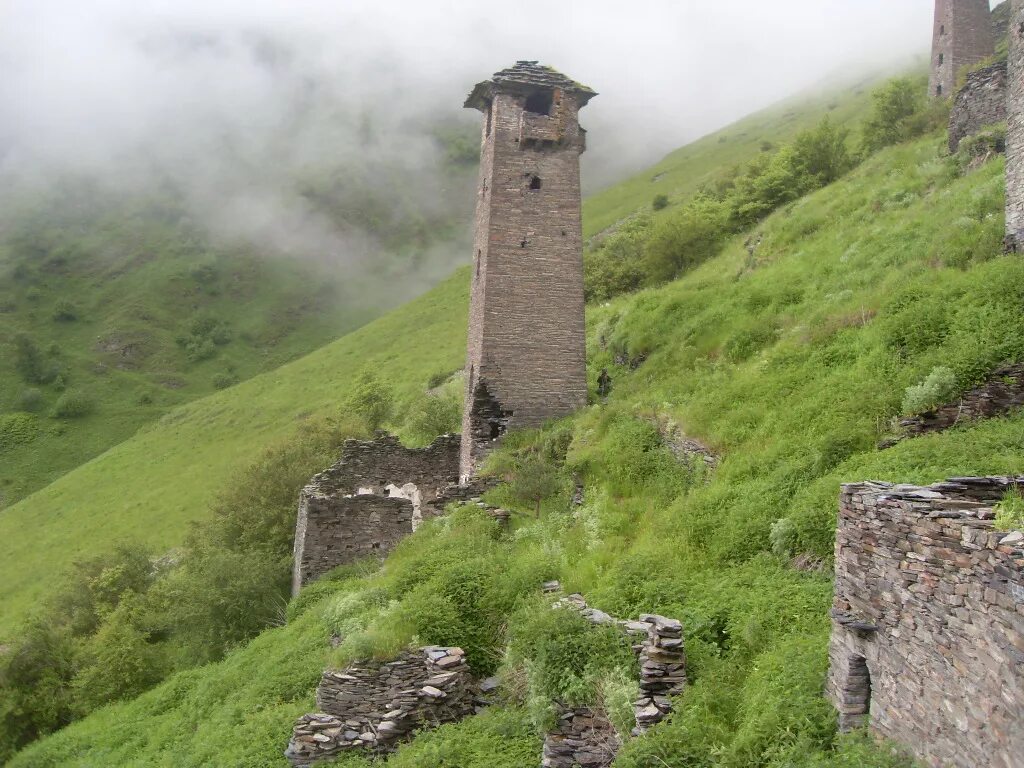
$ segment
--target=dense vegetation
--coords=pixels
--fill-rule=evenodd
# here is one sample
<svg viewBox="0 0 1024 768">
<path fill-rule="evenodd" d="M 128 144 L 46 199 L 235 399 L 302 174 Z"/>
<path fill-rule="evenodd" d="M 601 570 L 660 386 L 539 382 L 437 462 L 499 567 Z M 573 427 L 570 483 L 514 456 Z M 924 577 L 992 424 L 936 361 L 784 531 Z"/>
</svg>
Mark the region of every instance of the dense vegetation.
<svg viewBox="0 0 1024 768">
<path fill-rule="evenodd" d="M 943 157 L 944 138 L 935 133 L 870 155 L 843 178 L 808 196 L 780 202 L 773 214 L 737 236 L 723 235 L 713 252 L 683 264 L 675 281 L 611 298 L 587 311 L 590 378 L 607 368 L 615 381 L 609 398 L 546 430 L 510 436 L 488 467 L 510 481 L 493 499 L 518 511 L 510 534 L 473 508 L 428 524 L 401 545 L 380 570 L 368 565 L 346 569 L 310 587 L 287 607 L 287 626 L 269 630 L 216 663 L 177 675 L 134 700 L 106 708 L 23 751 L 12 766 L 169 765 L 277 766 L 294 716 L 309 710 L 320 667 L 370 655 L 387 656 L 410 643 L 461 644 L 478 673 L 501 672 L 504 707 L 420 737 L 386 762 L 396 766 L 519 766 L 536 761 L 552 698 L 603 705 L 624 729 L 631 695 L 630 656 L 615 638 L 551 610 L 538 593 L 541 582 L 556 577 L 597 607 L 624 617 L 651 610 L 684 620 L 690 684 L 673 719 L 626 745 L 616 764 L 786 768 L 903 766 L 904 760 L 858 737 L 837 739 L 833 712 L 823 698 L 836 498 L 840 482 L 867 479 L 928 483 L 955 474 L 1021 472 L 1024 420 L 1019 414 L 875 449 L 894 416 L 972 385 L 999 363 L 1024 359 L 1024 274 L 1018 258 L 1001 255 L 1004 164 Z M 296 388 L 307 398 L 304 414 L 322 413 L 344 393 L 344 428 L 318 443 L 327 452 L 338 434 L 383 422 L 423 441 L 446 422 L 425 391 L 442 383 L 452 398 L 465 337 L 466 274 L 462 271 L 430 294 L 308 358 L 193 406 L 179 422 L 178 440 L 224 440 L 259 408 L 278 420 L 304 412 L 283 401 Z M 251 541 L 280 569 L 287 542 L 286 479 L 265 467 L 257 474 L 281 479 L 259 496 L 282 504 L 240 504 L 252 517 L 221 510 L 204 534 L 221 551 L 245 551 L 241 531 L 261 530 Z M 723 459 L 712 474 L 692 469 L 669 453 L 660 430 L 670 422 L 712 447 Z M 116 595 L 157 594 L 156 587 L 121 589 L 153 574 L 128 550 L 117 567 Z M 147 443 L 135 441 L 104 462 L 124 473 L 141 466 Z M 221 582 L 196 579 L 209 595 L 192 594 L 193 606 L 214 605 Z M 85 651 L 55 657 L 69 665 L 72 697 L 89 641 Z M 904 87 L 897 83 L 880 92 L 877 109 L 888 108 Z M 255 476 L 245 476 L 225 499 L 245 499 Z M 201 547 L 193 543 L 176 572 L 187 575 Z M 576 478 L 587 487 L 583 507 L 569 504 Z M 655 237 L 635 227 L 629 233 L 644 253 Z M 105 588 L 104 569 L 85 568 L 86 582 Z M 694 219 L 679 201 L 657 215 Z M 160 637 L 136 650 L 182 648 Z M 813 133 L 819 138 L 842 133 L 833 123 Z M 232 643 L 219 634 L 212 659 Z M 99 605 L 95 588 L 76 604 Z M 246 437 L 288 434 L 267 427 Z M 1006 501 L 1004 518 L 1017 514 L 1016 501 Z M 871 119 L 858 146 L 870 144 Z M 337 764 L 365 766 L 358 756 Z"/>
</svg>

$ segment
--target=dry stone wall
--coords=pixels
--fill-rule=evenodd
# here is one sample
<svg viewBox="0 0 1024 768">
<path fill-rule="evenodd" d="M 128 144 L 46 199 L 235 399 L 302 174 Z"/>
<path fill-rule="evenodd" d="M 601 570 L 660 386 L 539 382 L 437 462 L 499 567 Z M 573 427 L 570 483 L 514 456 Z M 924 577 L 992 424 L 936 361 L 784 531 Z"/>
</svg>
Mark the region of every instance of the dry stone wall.
<svg viewBox="0 0 1024 768">
<path fill-rule="evenodd" d="M 477 85 L 465 104 L 484 113 L 468 335 L 466 389 L 460 477 L 472 477 L 479 461 L 507 430 L 540 426 L 546 420 L 567 415 L 587 403 L 579 156 L 585 150 L 585 133 L 578 123 L 578 113 L 595 92 L 535 62 L 521 62 Z"/>
<path fill-rule="evenodd" d="M 840 726 L 844 731 L 867 722 L 874 733 L 903 744 L 927 765 L 960 768 L 1021 768 L 1024 750 L 1024 533 L 993 530 L 994 507 L 1008 489 L 1024 486 L 1024 478 L 957 478 L 928 488 L 867 482 L 847 485 L 842 488 L 835 555 L 835 584 L 828 693 L 838 710 Z"/>
<path fill-rule="evenodd" d="M 1006 198 L 1006 238 L 1005 243 L 1007 250 L 1016 251 L 1024 248 L 1024 1 L 1013 0 L 1009 32 L 1007 123 Z"/>
<path fill-rule="evenodd" d="M 391 662 L 354 664 L 343 670 L 324 671 L 316 696 L 319 712 L 302 716 L 295 724 L 292 737 L 285 754 L 293 766 L 299 768 L 355 750 L 376 754 L 389 752 L 411 736 L 414 730 L 460 720 L 475 713 L 484 703 L 460 648 L 430 646 L 415 652 L 408 652 Z"/>
<path fill-rule="evenodd" d="M 439 515 L 444 509 L 438 502 L 453 494 L 450 487 L 458 480 L 459 435 L 444 435 L 424 450 L 405 448 L 395 437 L 386 435 L 372 441 L 345 441 L 340 462 L 313 478 L 300 494 L 294 547 L 293 594 L 297 594 L 303 585 L 334 568 L 371 555 L 383 557 L 401 540 L 412 533 L 423 518 Z"/>
<path fill-rule="evenodd" d="M 956 152 L 962 140 L 977 133 L 986 126 L 1004 122 L 1007 115 L 1007 62 L 999 62 L 968 75 L 965 85 L 957 94 L 951 111 L 949 125 L 949 152 Z"/>
<path fill-rule="evenodd" d="M 593 624 L 617 626 L 634 640 L 633 651 L 637 655 L 640 695 L 633 704 L 636 725 L 632 732 L 634 736 L 640 735 L 672 713 L 672 697 L 682 695 L 686 684 L 686 658 L 683 646 L 682 625 L 679 621 L 654 614 L 642 614 L 637 621 L 619 620 L 602 611 L 588 606 L 582 595 L 572 594 L 555 601 L 553 608 L 574 610 Z M 545 736 L 542 767 L 547 768 L 603 768 L 612 764 L 621 742 L 604 713 L 589 707 L 570 708 L 557 702 L 558 719 L 556 727 Z M 544 584 L 544 592 L 557 595 L 561 589 L 557 581 Z"/>
<path fill-rule="evenodd" d="M 948 429 L 958 423 L 999 416 L 1024 406 L 1024 364 L 1017 363 L 1000 367 L 991 374 L 985 382 L 965 393 L 955 400 L 920 415 L 900 420 L 899 424 L 900 434 L 881 443 L 880 448 L 890 447 L 903 439 Z"/>
</svg>

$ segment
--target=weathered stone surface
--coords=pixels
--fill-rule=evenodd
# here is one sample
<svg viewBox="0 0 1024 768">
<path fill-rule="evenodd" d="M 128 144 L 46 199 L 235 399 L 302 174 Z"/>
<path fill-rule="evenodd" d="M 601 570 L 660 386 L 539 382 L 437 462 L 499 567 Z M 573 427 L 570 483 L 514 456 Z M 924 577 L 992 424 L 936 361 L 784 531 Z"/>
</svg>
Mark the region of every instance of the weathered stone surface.
<svg viewBox="0 0 1024 768">
<path fill-rule="evenodd" d="M 389 752 L 416 730 L 459 720 L 474 713 L 483 703 L 460 648 L 426 647 L 417 653 L 409 652 L 390 662 L 354 664 L 342 671 L 325 670 L 317 691 L 318 713 L 304 715 L 295 724 L 292 738 L 285 753 L 292 765 L 300 768 L 354 749 L 376 754 Z"/>
<path fill-rule="evenodd" d="M 607 768 L 611 766 L 621 745 L 621 740 L 603 711 L 591 708 L 570 709 L 559 705 L 557 709 L 558 723 L 554 729 L 545 735 L 542 758 L 542 768 Z"/>
<path fill-rule="evenodd" d="M 957 478 L 925 488 L 869 482 L 847 485 L 842 489 L 836 545 L 836 574 L 828 692 L 839 713 L 840 727 L 846 730 L 869 721 L 871 730 L 906 746 L 929 766 L 1019 768 L 1024 750 L 1024 551 L 1015 535 L 993 530 L 992 508 L 1008 489 L 1024 484 L 1024 478 L 981 478 Z"/>
<path fill-rule="evenodd" d="M 900 434 L 881 443 L 879 447 L 888 448 L 905 438 L 938 431 L 942 431 L 962 422 L 995 417 L 1024 406 L 1024 364 L 1014 364 L 1001 367 L 993 372 L 986 381 L 952 401 L 923 414 L 899 421 Z"/>
<path fill-rule="evenodd" d="M 1007 62 L 998 62 L 990 66 L 971 73 L 967 76 L 966 83 L 957 94 L 950 114 L 949 127 L 949 152 L 956 152 L 962 139 L 977 134 L 984 127 L 1004 122 L 1007 115 Z"/>
<path fill-rule="evenodd" d="M 936 0 L 934 22 L 931 66 L 929 84 L 929 94 L 934 97 L 947 98 L 954 94 L 956 79 L 959 71 L 994 55 L 995 47 L 993 21 L 988 0 Z"/>
<path fill-rule="evenodd" d="M 1012 251 L 1024 250 L 1024 2 L 1013 0 L 1009 32 L 1007 124 L 1006 197 L 1006 249 Z"/>
<path fill-rule="evenodd" d="M 548 419 L 567 415 L 587 403 L 579 157 L 585 148 L 585 133 L 578 123 L 578 112 L 595 94 L 591 90 L 535 62 L 520 62 L 475 87 L 465 105 L 484 112 L 469 322 L 465 407 L 463 420 L 460 478 L 471 478 L 478 462 L 507 430 L 539 426 Z"/>
<path fill-rule="evenodd" d="M 305 584 L 331 569 L 369 555 L 384 556 L 415 529 L 421 518 L 439 515 L 445 502 L 473 489 L 452 490 L 458 478 L 459 435 L 445 435 L 425 449 L 405 449 L 394 436 L 384 436 L 372 441 L 346 441 L 340 462 L 313 478 L 300 494 L 294 549 L 293 595 Z"/>
</svg>

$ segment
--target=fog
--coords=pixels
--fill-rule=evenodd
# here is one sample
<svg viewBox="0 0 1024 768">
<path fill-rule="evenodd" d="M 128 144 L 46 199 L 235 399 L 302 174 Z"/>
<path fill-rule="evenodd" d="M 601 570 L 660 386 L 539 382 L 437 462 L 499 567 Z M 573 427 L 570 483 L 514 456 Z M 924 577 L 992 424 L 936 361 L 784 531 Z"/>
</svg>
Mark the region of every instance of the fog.
<svg viewBox="0 0 1024 768">
<path fill-rule="evenodd" d="M 361 184 L 373 184 L 379 168 L 388 179 L 398 178 L 409 207 L 469 209 L 472 193 L 446 181 L 440 148 L 425 126 L 444 118 L 475 125 L 479 115 L 460 109 L 473 84 L 519 59 L 538 59 L 591 86 L 600 94 L 582 114 L 590 148 L 584 158 L 584 184 L 591 191 L 643 167 L 668 151 L 773 102 L 828 81 L 906 63 L 928 51 L 933 0 L 638 0 L 628 3 L 599 0 L 520 0 L 514 3 L 485 3 L 463 0 L 8 0 L 0 8 L 0 183 L 6 189 L 25 184 L 44 185 L 69 174 L 91 177 L 116 190 L 143 190 L 156 183 L 171 184 L 214 235 L 313 258 L 355 263 L 378 247 L 374 234 L 328 221 L 295 192 L 295 179 L 327 169 L 356 168 Z"/>
</svg>

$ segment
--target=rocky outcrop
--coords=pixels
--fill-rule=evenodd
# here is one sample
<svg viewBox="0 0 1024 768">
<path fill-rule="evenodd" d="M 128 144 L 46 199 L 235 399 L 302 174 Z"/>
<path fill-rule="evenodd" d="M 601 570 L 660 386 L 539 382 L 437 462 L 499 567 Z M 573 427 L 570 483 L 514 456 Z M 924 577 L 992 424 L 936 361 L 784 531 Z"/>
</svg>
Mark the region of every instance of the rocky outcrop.
<svg viewBox="0 0 1024 768">
<path fill-rule="evenodd" d="M 1002 61 L 969 74 L 963 87 L 958 93 L 954 101 L 949 120 L 949 151 L 955 153 L 963 139 L 976 134 L 984 127 L 1005 122 L 1007 115 L 1007 63 Z"/>
<path fill-rule="evenodd" d="M 880 443 L 879 448 L 887 448 L 906 438 L 945 430 L 959 423 L 1003 415 L 1014 409 L 1024 406 L 1024 364 L 1019 363 L 999 367 L 981 384 L 962 395 L 956 400 L 914 417 L 903 419 L 898 422 L 900 433 Z"/>
<path fill-rule="evenodd" d="M 302 716 L 295 724 L 292 737 L 285 754 L 293 766 L 300 768 L 356 749 L 378 755 L 392 750 L 415 730 L 460 720 L 475 713 L 483 703 L 461 649 L 431 646 L 416 652 L 408 652 L 391 662 L 354 664 L 343 670 L 325 670 L 317 691 L 317 704 L 319 712 Z"/>
<path fill-rule="evenodd" d="M 904 745 L 929 766 L 1019 768 L 1024 750 L 1024 563 L 1024 534 L 994 530 L 994 507 L 1009 489 L 1024 487 L 1024 478 L 957 478 L 927 487 L 869 483 L 848 484 L 842 489 L 835 554 L 835 586 L 828 694 L 838 711 L 840 727 L 845 730 L 867 724 L 874 733 Z"/>
</svg>

